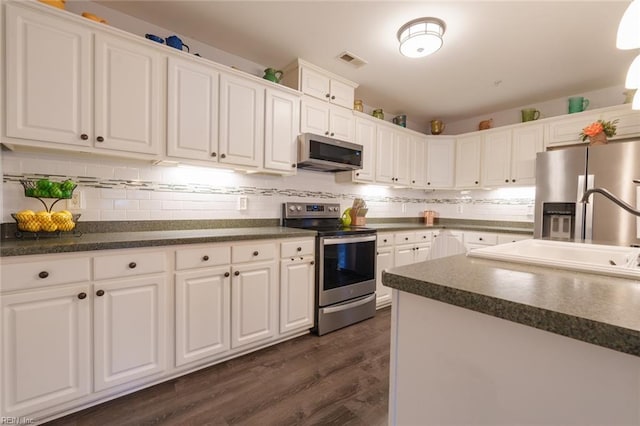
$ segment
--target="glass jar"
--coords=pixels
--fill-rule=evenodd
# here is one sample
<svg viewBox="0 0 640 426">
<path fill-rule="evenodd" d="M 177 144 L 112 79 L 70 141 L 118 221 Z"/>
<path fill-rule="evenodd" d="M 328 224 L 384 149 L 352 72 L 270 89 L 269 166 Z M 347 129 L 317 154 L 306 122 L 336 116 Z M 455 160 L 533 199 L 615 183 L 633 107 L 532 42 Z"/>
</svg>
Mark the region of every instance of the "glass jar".
<svg viewBox="0 0 640 426">
<path fill-rule="evenodd" d="M 363 105 L 363 101 L 361 100 L 355 100 L 354 103 L 354 108 L 352 108 L 356 111 L 363 112 L 364 110 Z"/>
<path fill-rule="evenodd" d="M 384 119 L 384 114 L 382 109 L 375 109 L 374 111 L 373 109 L 372 116 L 373 116 L 380 119 Z"/>
</svg>

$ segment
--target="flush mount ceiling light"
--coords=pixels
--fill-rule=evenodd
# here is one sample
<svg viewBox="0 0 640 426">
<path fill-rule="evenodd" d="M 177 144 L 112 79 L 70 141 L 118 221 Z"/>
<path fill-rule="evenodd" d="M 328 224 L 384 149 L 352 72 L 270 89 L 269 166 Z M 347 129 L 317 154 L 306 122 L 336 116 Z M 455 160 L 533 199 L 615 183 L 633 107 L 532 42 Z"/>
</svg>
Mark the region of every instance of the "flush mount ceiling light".
<svg viewBox="0 0 640 426">
<path fill-rule="evenodd" d="M 621 20 L 618 28 L 616 44 L 617 48 L 624 50 L 640 48 L 640 0 L 633 0 L 626 10 Z"/>
<path fill-rule="evenodd" d="M 431 54 L 439 50 L 443 43 L 442 37 L 446 27 L 445 22 L 437 18 L 428 17 L 413 20 L 403 25 L 397 33 L 397 37 L 400 43 L 400 52 L 405 56 L 413 58 L 423 57 Z"/>
</svg>

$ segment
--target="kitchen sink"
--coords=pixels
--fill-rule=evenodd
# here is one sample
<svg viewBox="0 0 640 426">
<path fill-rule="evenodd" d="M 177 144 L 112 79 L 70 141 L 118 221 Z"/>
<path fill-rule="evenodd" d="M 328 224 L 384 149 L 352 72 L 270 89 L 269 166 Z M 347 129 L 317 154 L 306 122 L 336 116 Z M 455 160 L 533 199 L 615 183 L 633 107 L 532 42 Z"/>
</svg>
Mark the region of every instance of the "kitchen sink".
<svg viewBox="0 0 640 426">
<path fill-rule="evenodd" d="M 627 247 L 543 240 L 531 239 L 473 250 L 469 251 L 468 256 L 497 260 L 546 266 L 564 269 L 631 278 L 640 278 L 640 249 Z"/>
</svg>

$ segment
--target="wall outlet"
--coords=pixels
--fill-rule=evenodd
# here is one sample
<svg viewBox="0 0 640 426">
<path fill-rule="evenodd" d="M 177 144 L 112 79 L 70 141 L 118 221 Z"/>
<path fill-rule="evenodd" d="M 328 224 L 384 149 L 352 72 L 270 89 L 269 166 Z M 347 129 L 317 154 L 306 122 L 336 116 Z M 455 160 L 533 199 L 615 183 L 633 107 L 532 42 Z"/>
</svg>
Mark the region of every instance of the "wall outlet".
<svg viewBox="0 0 640 426">
<path fill-rule="evenodd" d="M 457 207 L 457 212 L 458 214 L 462 214 L 464 210 L 464 208 L 463 204 L 458 204 Z"/>
<path fill-rule="evenodd" d="M 407 212 L 407 208 L 406 203 L 402 203 L 401 208 L 402 213 L 406 213 Z"/>
<path fill-rule="evenodd" d="M 247 210 L 248 206 L 248 198 L 245 196 L 241 196 L 238 198 L 238 202 L 237 209 L 242 211 L 243 210 Z"/>
<path fill-rule="evenodd" d="M 68 210 L 77 210 L 84 209 L 85 207 L 85 202 L 83 194 L 83 191 L 78 190 L 73 192 L 72 197 L 72 198 L 66 200 L 66 206 Z"/>
</svg>

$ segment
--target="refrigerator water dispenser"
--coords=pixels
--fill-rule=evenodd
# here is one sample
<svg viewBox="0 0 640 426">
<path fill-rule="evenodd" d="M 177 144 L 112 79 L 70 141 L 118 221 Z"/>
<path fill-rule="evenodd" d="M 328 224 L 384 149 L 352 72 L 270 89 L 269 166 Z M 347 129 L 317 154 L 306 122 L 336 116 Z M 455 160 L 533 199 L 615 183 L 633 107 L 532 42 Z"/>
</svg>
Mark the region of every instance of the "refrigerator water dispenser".
<svg viewBox="0 0 640 426">
<path fill-rule="evenodd" d="M 543 216 L 542 237 L 557 240 L 573 240 L 575 237 L 576 203 L 543 203 Z"/>
</svg>

